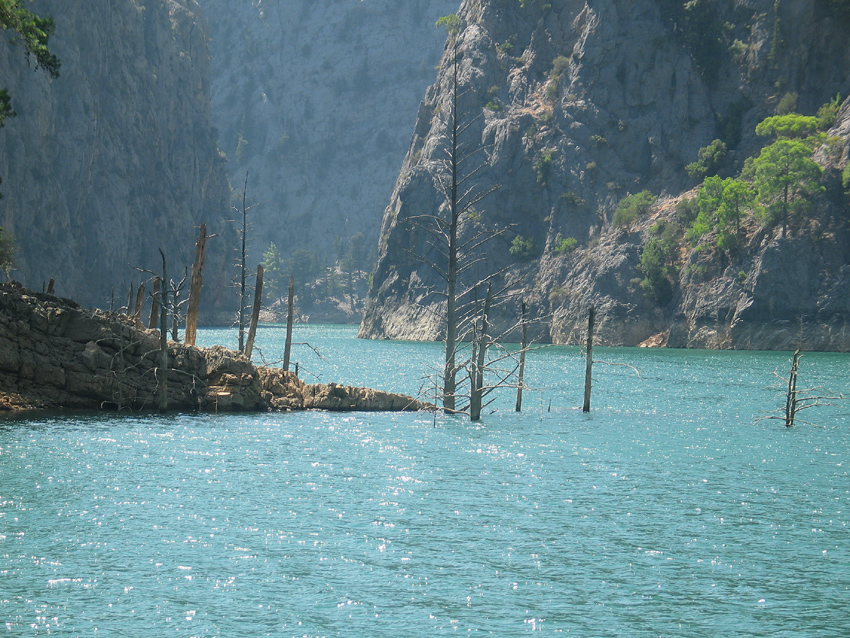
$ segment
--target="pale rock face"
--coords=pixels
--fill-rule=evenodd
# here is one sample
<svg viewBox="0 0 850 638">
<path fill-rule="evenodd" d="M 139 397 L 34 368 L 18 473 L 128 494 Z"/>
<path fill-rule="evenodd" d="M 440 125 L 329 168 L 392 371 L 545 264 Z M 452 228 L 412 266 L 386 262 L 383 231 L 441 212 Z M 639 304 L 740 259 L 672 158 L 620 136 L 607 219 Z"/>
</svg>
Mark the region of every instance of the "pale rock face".
<svg viewBox="0 0 850 638">
<path fill-rule="evenodd" d="M 160 271 L 159 247 L 166 251 L 170 272 L 179 279 L 194 257 L 194 241 L 199 223 L 207 222 L 210 233 L 228 233 L 228 186 L 209 111 L 209 73 L 206 26 L 194 0 L 140 2 L 133 0 L 39 0 L 28 5 L 36 14 L 53 17 L 57 28 L 49 43 L 62 62 L 59 79 L 52 80 L 42 71 L 34 71 L 20 48 L 4 43 L 0 48 L 0 86 L 8 87 L 17 114 L 0 132 L 0 173 L 3 177 L 0 225 L 15 237 L 18 265 L 12 276 L 37 289 L 54 277 L 57 294 L 78 299 L 82 304 L 109 307 L 113 289 L 116 307 L 126 302 L 128 284 L 147 278 L 132 267 Z M 218 247 L 212 245 L 207 261 L 206 302 L 220 304 L 227 293 L 224 238 Z"/>
<path fill-rule="evenodd" d="M 245 0 L 199 0 L 211 24 L 213 58 L 212 109 L 235 195 L 240 195 L 248 175 L 247 195 L 253 227 L 252 255 L 257 261 L 272 240 L 285 255 L 295 249 L 307 247 L 316 251 L 321 261 L 333 260 L 334 242 L 362 231 L 372 245 L 377 241 L 382 213 L 405 153 L 418 106 L 425 88 L 433 82 L 446 34 L 435 26 L 436 19 L 457 10 L 459 0 L 345 0 L 336 2 Z"/>
<path fill-rule="evenodd" d="M 821 349 L 847 349 L 850 343 L 835 326 L 846 322 L 850 309 L 834 301 L 841 292 L 848 233 L 838 197 L 822 204 L 824 212 L 835 208 L 836 223 L 816 243 L 810 238 L 792 244 L 758 232 L 741 256 L 706 273 L 696 254 L 688 256 L 670 303 L 661 308 L 647 299 L 635 284 L 642 245 L 653 222 L 674 217 L 675 203 L 696 184 L 684 170 L 701 148 L 730 129 L 734 140 L 724 176 L 740 169 L 744 159 L 766 142 L 754 135 L 755 124 L 772 113 L 784 91 L 798 93 L 798 111 L 812 113 L 836 93 L 850 88 L 850 28 L 813 0 L 782 3 L 777 22 L 772 2 L 758 2 L 748 8 L 729 2 L 716 3 L 715 24 L 726 32 L 713 66 L 701 70 L 665 12 L 671 4 L 648 0 L 546 3 L 491 0 L 461 4 L 459 117 L 472 123 L 466 140 L 486 149 L 486 161 L 475 178 L 484 192 L 495 185 L 499 190 L 476 207 L 482 223 L 492 229 L 509 228 L 509 232 L 486 247 L 480 267 L 468 280 L 507 268 L 499 282 L 529 301 L 531 315 L 539 319 L 538 337 L 560 343 L 576 343 L 591 305 L 596 306 L 599 343 L 634 346 L 648 339 L 678 347 L 785 347 L 792 337 L 769 337 L 776 321 L 797 321 L 802 312 L 813 323 L 810 343 Z M 409 219 L 438 210 L 445 200 L 434 184 L 446 146 L 444 115 L 450 108 L 450 51 L 446 51 L 436 84 L 428 90 L 415 126 L 411 145 L 384 216 L 377 266 L 359 336 L 371 338 L 440 338 L 444 327 L 435 290 L 446 289 L 438 274 L 412 252 L 435 256 Z M 614 207 L 623 196 L 646 189 L 661 197 L 650 216 L 623 230 L 610 226 Z M 538 249 L 534 259 L 523 264 L 509 254 L 510 241 L 518 235 L 532 238 Z M 837 167 L 847 164 L 847 105 L 832 132 L 845 152 Z M 516 321 L 519 303 L 504 305 L 494 318 L 499 331 Z M 576 237 L 579 249 L 561 256 L 554 250 L 559 238 Z M 763 264 L 797 258 L 804 264 L 792 272 Z M 559 83 L 552 79 L 557 57 L 562 67 Z M 740 40 L 743 52 L 732 53 L 732 39 Z M 772 37 L 776 23 L 781 25 L 779 45 Z M 792 292 L 801 286 L 811 288 L 805 296 Z M 469 235 L 473 222 L 466 222 L 460 233 Z M 551 158 L 543 171 L 540 159 Z"/>
</svg>

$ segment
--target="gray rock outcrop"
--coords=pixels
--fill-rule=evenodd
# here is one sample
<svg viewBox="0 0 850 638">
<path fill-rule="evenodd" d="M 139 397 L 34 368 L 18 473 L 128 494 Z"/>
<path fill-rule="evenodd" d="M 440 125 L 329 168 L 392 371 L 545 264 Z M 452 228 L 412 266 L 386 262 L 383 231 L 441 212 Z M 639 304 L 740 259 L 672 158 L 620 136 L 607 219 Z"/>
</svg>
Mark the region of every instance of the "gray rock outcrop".
<svg viewBox="0 0 850 638">
<path fill-rule="evenodd" d="M 433 80 L 434 66 L 438 63 L 445 35 L 434 26 L 438 17 L 457 11 L 459 0 L 346 0 L 339 2 L 244 0 L 198 0 L 209 19 L 212 37 L 212 111 L 233 188 L 241 192 L 248 171 L 248 203 L 254 203 L 252 254 L 258 261 L 271 240 L 286 254 L 301 247 L 316 251 L 322 262 L 332 262 L 334 241 L 362 232 L 373 247 L 376 243 L 383 209 L 404 156 L 422 93 Z"/>
<path fill-rule="evenodd" d="M 545 3 L 508 0 L 464 1 L 459 12 L 460 119 L 471 124 L 464 141 L 486 150 L 476 179 L 482 193 L 495 186 L 499 190 L 476 206 L 476 214 L 461 222 L 462 239 L 482 229 L 510 229 L 482 250 L 479 266 L 468 273 L 466 284 L 500 271 L 499 285 L 528 299 L 540 339 L 576 344 L 591 305 L 598 307 L 599 343 L 610 345 L 666 344 L 675 347 L 786 348 L 799 341 L 815 349 L 850 350 L 843 326 L 849 316 L 844 287 L 848 258 L 848 218 L 838 173 L 847 163 L 849 108 L 846 103 L 833 130 L 830 155 L 817 159 L 826 169 L 827 194 L 816 203 L 810 226 L 798 226 L 789 241 L 751 225 L 744 250 L 729 263 L 716 253 L 684 250 L 671 301 L 662 305 L 649 300 L 638 287 L 640 253 L 655 221 L 675 218 L 675 205 L 695 184 L 684 169 L 713 138 L 724 138 L 730 148 L 722 176 L 738 173 L 744 161 L 765 143 L 753 133 L 756 123 L 773 113 L 782 97 L 796 94 L 797 110 L 810 114 L 840 91 L 845 96 L 850 88 L 850 23 L 829 4 L 811 0 L 697 3 L 679 3 L 656 0 Z M 367 338 L 440 339 L 444 329 L 437 292 L 446 287 L 434 268 L 414 255 L 437 255 L 426 236 L 409 220 L 438 210 L 445 200 L 434 184 L 445 152 L 445 113 L 450 111 L 452 50 L 446 48 L 436 82 L 425 94 L 405 161 L 384 216 L 378 262 L 359 335 Z M 613 210 L 623 197 L 646 189 L 661 197 L 650 213 L 626 229 L 612 227 Z M 519 303 L 511 303 L 494 313 L 497 334 L 517 321 Z M 518 236 L 531 240 L 537 251 L 524 261 L 510 253 L 511 241 Z M 575 251 L 558 250 L 561 239 L 575 238 Z"/>
</svg>

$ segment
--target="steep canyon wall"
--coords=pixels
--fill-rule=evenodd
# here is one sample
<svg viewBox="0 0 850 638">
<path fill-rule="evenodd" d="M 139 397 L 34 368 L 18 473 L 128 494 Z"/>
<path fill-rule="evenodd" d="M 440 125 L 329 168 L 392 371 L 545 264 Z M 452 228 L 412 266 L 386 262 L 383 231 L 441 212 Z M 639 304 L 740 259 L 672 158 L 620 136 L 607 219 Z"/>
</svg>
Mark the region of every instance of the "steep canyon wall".
<svg viewBox="0 0 850 638">
<path fill-rule="evenodd" d="M 517 320 L 520 295 L 529 301 L 540 339 L 576 344 L 591 304 L 598 309 L 600 343 L 633 346 L 646 341 L 680 347 L 775 348 L 850 349 L 845 327 L 849 314 L 847 282 L 850 266 L 847 201 L 838 174 L 847 164 L 849 106 L 845 104 L 828 136 L 830 149 L 815 156 L 825 170 L 826 194 L 816 201 L 809 225 L 800 222 L 786 239 L 775 229 L 747 226 L 745 247 L 732 257 L 683 245 L 672 292 L 662 304 L 647 298 L 638 285 L 640 252 L 659 220 L 674 220 L 676 202 L 693 192 L 696 182 L 684 169 L 716 137 L 729 146 L 720 176 L 737 175 L 747 158 L 767 142 L 753 133 L 757 123 L 774 112 L 784 96 L 796 96 L 796 110 L 810 115 L 837 93 L 850 93 L 850 25 L 841 3 L 816 0 L 692 3 L 646 0 L 559 1 L 469 0 L 458 11 L 459 119 L 469 124 L 463 142 L 481 149 L 483 160 L 474 180 L 481 192 L 498 188 L 461 221 L 461 240 L 481 231 L 508 229 L 481 252 L 481 262 L 467 274 L 466 285 L 498 271 L 497 282 L 517 296 L 496 313 L 497 333 Z M 415 255 L 439 262 L 434 246 L 414 220 L 446 206 L 434 179 L 445 172 L 447 116 L 451 109 L 453 50 L 446 48 L 436 82 L 427 91 L 413 130 L 412 141 L 384 217 L 377 264 L 360 337 L 439 339 L 444 328 L 438 291 L 446 286 L 434 267 Z M 613 210 L 621 199 L 645 189 L 660 197 L 649 213 L 626 227 L 612 225 Z M 531 254 L 511 254 L 512 239 L 531 240 Z M 563 250 L 566 238 L 576 239 L 575 249 Z"/>
<path fill-rule="evenodd" d="M 131 267 L 160 270 L 160 246 L 168 256 L 170 273 L 179 279 L 194 257 L 194 241 L 199 223 L 207 222 L 210 232 L 224 235 L 210 242 L 205 297 L 209 305 L 222 304 L 228 294 L 226 260 L 230 258 L 229 187 L 209 109 L 209 59 L 207 26 L 194 0 L 38 0 L 26 5 L 35 13 L 53 18 L 57 27 L 49 45 L 62 61 L 60 78 L 51 81 L 45 73 L 33 70 L 21 49 L 5 42 L 0 48 L 0 85 L 8 88 L 17 114 L 0 132 L 0 173 L 3 177 L 0 224 L 13 235 L 19 251 L 13 277 L 38 290 L 48 279 L 55 278 L 57 294 L 75 298 L 84 305 L 108 307 L 114 289 L 117 307 L 125 300 L 128 283 L 148 278 Z"/>
</svg>

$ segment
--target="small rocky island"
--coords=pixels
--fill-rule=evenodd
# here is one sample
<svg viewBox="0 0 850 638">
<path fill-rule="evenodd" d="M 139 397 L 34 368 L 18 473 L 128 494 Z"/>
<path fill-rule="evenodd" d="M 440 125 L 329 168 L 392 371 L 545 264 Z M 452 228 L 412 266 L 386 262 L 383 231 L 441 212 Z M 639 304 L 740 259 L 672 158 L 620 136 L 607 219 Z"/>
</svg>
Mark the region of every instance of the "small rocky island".
<svg viewBox="0 0 850 638">
<path fill-rule="evenodd" d="M 126 316 L 94 309 L 85 309 L 71 300 L 25 289 L 19 282 L 0 284 L 0 410 L 57 409 L 87 409 L 140 412 L 158 409 L 160 336 L 158 331 L 143 329 Z M 367 389 L 328 384 L 305 384 L 292 372 L 254 365 L 243 355 L 220 346 L 201 348 L 168 341 L 167 408 L 174 411 L 279 411 L 317 409 L 340 411 L 414 411 L 433 407 L 408 396 Z"/>
</svg>

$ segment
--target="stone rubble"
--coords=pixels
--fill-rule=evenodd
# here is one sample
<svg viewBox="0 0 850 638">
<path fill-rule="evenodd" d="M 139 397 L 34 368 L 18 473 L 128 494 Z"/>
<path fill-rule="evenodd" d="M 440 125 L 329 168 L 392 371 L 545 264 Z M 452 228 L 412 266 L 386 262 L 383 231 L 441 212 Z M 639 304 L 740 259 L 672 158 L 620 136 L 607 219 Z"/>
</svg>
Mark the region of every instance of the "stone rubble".
<svg viewBox="0 0 850 638">
<path fill-rule="evenodd" d="M 85 409 L 125 411 L 144 411 L 158 409 L 157 371 L 161 355 L 159 333 L 134 325 L 131 319 L 117 314 L 82 308 L 74 301 L 28 290 L 16 282 L 0 285 L 0 410 L 49 409 Z M 243 355 L 220 346 L 201 348 L 168 341 L 168 407 L 170 411 L 279 411 L 317 409 L 340 411 L 409 411 L 432 409 L 430 405 L 406 396 L 363 388 L 346 387 L 334 384 L 307 385 L 293 373 L 273 368 L 255 366 Z"/>
</svg>

